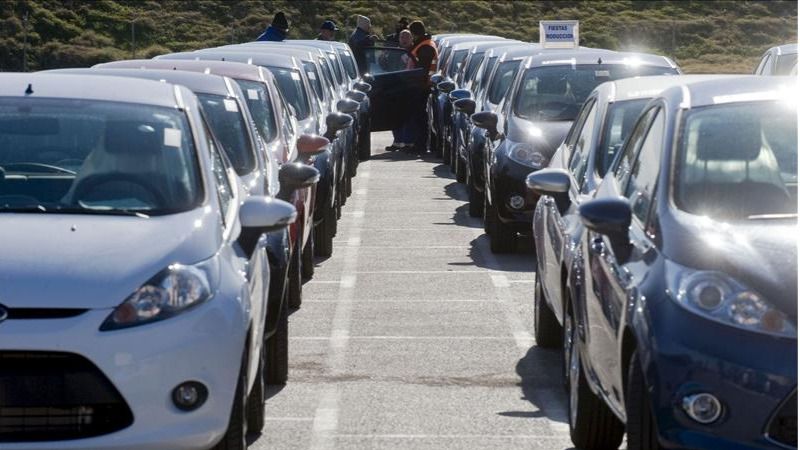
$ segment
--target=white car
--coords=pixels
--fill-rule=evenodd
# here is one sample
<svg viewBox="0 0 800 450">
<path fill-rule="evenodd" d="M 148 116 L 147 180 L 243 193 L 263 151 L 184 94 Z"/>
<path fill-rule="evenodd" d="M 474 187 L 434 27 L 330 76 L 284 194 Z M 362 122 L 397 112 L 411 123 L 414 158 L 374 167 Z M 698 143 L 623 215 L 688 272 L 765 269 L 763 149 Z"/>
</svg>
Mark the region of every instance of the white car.
<svg viewBox="0 0 800 450">
<path fill-rule="evenodd" d="M 27 74 L 0 74 L 0 266 L 0 447 L 4 449 L 157 449 L 244 449 L 247 426 L 263 423 L 263 334 L 269 278 L 264 233 L 287 226 L 297 218 L 292 204 L 261 196 L 244 197 L 245 189 L 207 128 L 195 95 L 185 87 L 153 81 L 97 75 Z M 315 180 L 295 179 L 298 188 Z"/>
</svg>

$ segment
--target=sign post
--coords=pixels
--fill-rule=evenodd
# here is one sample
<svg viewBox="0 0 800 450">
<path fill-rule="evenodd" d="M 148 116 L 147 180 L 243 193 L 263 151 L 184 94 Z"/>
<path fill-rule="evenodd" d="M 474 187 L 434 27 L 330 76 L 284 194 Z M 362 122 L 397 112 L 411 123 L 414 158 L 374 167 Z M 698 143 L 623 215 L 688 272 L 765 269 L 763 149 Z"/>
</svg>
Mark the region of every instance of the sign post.
<svg viewBox="0 0 800 450">
<path fill-rule="evenodd" d="M 540 35 L 539 42 L 542 48 L 563 49 L 569 49 L 578 48 L 579 44 L 579 21 L 575 20 L 556 20 L 552 21 L 540 21 L 539 26 Z"/>
</svg>

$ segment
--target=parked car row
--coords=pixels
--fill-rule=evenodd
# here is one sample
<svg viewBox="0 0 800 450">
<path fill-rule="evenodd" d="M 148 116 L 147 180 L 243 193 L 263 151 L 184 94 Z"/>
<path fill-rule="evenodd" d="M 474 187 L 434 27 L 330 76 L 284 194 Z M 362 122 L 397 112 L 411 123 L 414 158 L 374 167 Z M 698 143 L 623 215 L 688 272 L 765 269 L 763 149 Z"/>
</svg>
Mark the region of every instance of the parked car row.
<svg viewBox="0 0 800 450">
<path fill-rule="evenodd" d="M 584 48 L 569 50 L 543 49 L 540 45 L 459 35 L 437 37 L 443 61 L 431 99 L 432 145 L 469 191 L 469 215 L 482 216 L 493 253 L 515 251 L 517 234 L 532 234 L 537 267 L 533 296 L 536 345 L 561 349 L 571 437 L 577 449 L 617 449 L 626 433 L 628 449 L 691 448 L 791 448 L 797 446 L 797 88 L 795 78 L 722 75 L 683 75 L 674 62 L 663 56 Z M 761 74 L 789 73 L 796 64 L 796 46 L 781 46 L 768 51 L 756 72 Z"/>
<path fill-rule="evenodd" d="M 89 68 L 0 75 L 0 212 L 4 213 L 5 254 L 0 291 L 0 447 L 7 448 L 187 448 L 244 449 L 246 431 L 259 431 L 264 425 L 266 385 L 286 383 L 288 372 L 288 315 L 302 303 L 302 284 L 313 276 L 315 257 L 331 257 L 340 211 L 351 192 L 359 161 L 369 157 L 369 85 L 357 77 L 353 56 L 344 44 L 315 41 L 290 41 L 279 43 L 251 43 L 161 56 L 151 60 L 114 61 Z"/>
</svg>

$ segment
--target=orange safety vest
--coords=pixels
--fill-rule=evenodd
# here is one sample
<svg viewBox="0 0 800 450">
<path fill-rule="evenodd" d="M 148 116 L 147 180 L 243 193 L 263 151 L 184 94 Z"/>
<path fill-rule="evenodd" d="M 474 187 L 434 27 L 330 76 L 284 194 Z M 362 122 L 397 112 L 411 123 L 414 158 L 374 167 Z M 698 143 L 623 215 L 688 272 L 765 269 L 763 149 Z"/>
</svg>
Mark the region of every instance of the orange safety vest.
<svg viewBox="0 0 800 450">
<path fill-rule="evenodd" d="M 431 63 L 428 73 L 428 80 L 430 83 L 430 77 L 436 72 L 438 63 L 438 50 L 436 46 L 432 40 L 426 39 L 415 46 L 411 51 L 412 56 L 418 61 L 418 51 L 421 47 L 426 45 L 431 47 L 434 51 L 434 57 Z"/>
</svg>

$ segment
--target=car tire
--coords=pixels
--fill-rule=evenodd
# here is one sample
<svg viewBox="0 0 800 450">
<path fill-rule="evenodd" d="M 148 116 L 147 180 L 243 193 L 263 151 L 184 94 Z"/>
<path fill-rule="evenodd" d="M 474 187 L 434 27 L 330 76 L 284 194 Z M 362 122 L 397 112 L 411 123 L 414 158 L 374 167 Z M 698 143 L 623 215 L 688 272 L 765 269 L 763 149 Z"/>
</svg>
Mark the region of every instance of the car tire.
<svg viewBox="0 0 800 450">
<path fill-rule="evenodd" d="M 284 304 L 280 310 L 280 315 L 275 333 L 265 341 L 265 360 L 266 365 L 264 373 L 264 383 L 268 385 L 282 385 L 286 384 L 288 376 L 288 345 L 289 341 L 288 330 L 288 306 Z"/>
<path fill-rule="evenodd" d="M 601 398 L 592 392 L 583 370 L 578 343 L 577 327 L 570 308 L 564 318 L 566 327 L 570 332 L 568 387 L 568 418 L 571 439 L 576 448 L 584 450 L 596 450 L 615 449 L 619 447 L 624 436 L 625 428 Z"/>
<path fill-rule="evenodd" d="M 466 168 L 457 151 L 456 150 L 454 156 L 454 160 L 456 179 L 457 182 L 462 184 L 466 182 Z"/>
<path fill-rule="evenodd" d="M 562 332 L 561 327 L 554 313 L 545 300 L 540 276 L 537 269 L 534 288 L 534 333 L 537 346 L 545 348 L 558 348 L 561 344 Z"/>
<path fill-rule="evenodd" d="M 356 175 L 354 175 L 346 177 L 345 186 L 345 199 L 350 197 L 352 194 L 352 178 Z M 341 204 L 346 204 L 346 201 Z"/>
<path fill-rule="evenodd" d="M 246 406 L 246 412 L 247 428 L 249 432 L 259 432 L 263 429 L 265 421 L 265 394 L 264 355 L 265 349 L 262 348 L 261 355 L 259 359 L 259 363 L 253 386 L 247 399 Z"/>
<path fill-rule="evenodd" d="M 362 114 L 362 120 L 361 127 L 359 130 L 359 139 L 358 156 L 361 161 L 366 161 L 370 159 L 371 155 L 371 125 L 368 116 Z"/>
<path fill-rule="evenodd" d="M 482 214 L 483 224 L 483 229 L 487 236 L 489 235 L 490 231 L 488 224 L 489 223 L 488 214 L 490 207 L 488 203 L 488 199 L 484 191 L 483 200 L 483 210 Z"/>
<path fill-rule="evenodd" d="M 487 204 L 488 209 L 485 212 L 487 232 L 490 238 L 490 248 L 493 253 L 501 254 L 513 252 L 516 244 L 516 233 L 508 226 L 501 222 L 495 207 Z"/>
<path fill-rule="evenodd" d="M 313 278 L 315 269 L 314 262 L 314 256 L 317 250 L 316 247 L 316 232 L 308 241 L 302 252 L 301 259 L 301 263 L 302 281 L 305 282 Z"/>
<path fill-rule="evenodd" d="M 443 136 L 444 132 L 440 129 L 439 135 L 437 140 L 440 151 L 442 155 L 443 163 L 449 166 L 451 163 L 451 155 L 446 147 L 446 141 Z"/>
<path fill-rule="evenodd" d="M 644 376 L 638 356 L 635 352 L 628 367 L 628 384 L 626 390 L 625 400 L 627 422 L 628 444 L 628 450 L 658 450 L 662 448 L 658 441 L 657 425 L 654 418 Z"/>
<path fill-rule="evenodd" d="M 326 258 L 331 256 L 333 251 L 333 238 L 336 219 L 335 209 L 329 208 L 325 211 L 325 218 L 318 224 L 314 228 L 315 254 L 320 257 Z"/>
<path fill-rule="evenodd" d="M 482 217 L 484 204 L 484 199 L 481 192 L 476 189 L 474 185 L 473 180 L 467 179 L 467 184 L 469 204 L 469 208 L 468 212 L 470 217 Z"/>
<path fill-rule="evenodd" d="M 303 237 L 298 233 L 298 241 L 295 246 L 289 266 L 288 271 L 288 306 L 295 309 L 300 308 L 302 301 L 302 261 L 300 244 L 299 240 Z M 313 240 L 313 235 L 308 238 Z"/>
<path fill-rule="evenodd" d="M 247 397 L 246 388 L 247 384 L 246 379 L 246 367 L 243 361 L 237 381 L 228 427 L 220 442 L 213 447 L 213 450 L 245 450 L 247 446 L 246 439 L 247 428 L 246 411 L 246 403 Z"/>
</svg>

